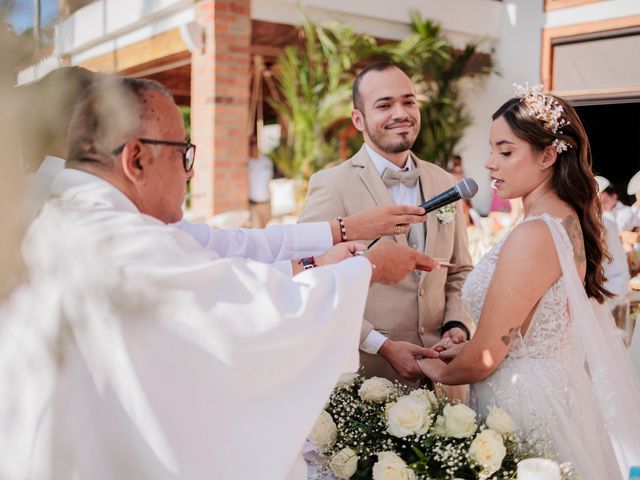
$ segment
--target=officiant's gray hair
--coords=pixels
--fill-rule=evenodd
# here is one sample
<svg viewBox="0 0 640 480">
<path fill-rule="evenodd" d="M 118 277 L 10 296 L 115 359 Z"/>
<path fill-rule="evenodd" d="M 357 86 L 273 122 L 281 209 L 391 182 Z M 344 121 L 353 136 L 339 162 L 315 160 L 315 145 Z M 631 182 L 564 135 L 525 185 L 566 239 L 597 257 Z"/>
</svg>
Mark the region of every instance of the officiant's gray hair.
<svg viewBox="0 0 640 480">
<path fill-rule="evenodd" d="M 140 136 L 145 129 L 154 122 L 161 122 L 160 118 L 148 102 L 148 94 L 154 91 L 173 100 L 172 92 L 156 81 L 138 78 L 107 76 L 92 85 L 79 101 L 70 123 L 68 141 L 68 162 L 89 162 L 108 167 L 113 165 L 114 151 L 124 143 Z"/>
</svg>

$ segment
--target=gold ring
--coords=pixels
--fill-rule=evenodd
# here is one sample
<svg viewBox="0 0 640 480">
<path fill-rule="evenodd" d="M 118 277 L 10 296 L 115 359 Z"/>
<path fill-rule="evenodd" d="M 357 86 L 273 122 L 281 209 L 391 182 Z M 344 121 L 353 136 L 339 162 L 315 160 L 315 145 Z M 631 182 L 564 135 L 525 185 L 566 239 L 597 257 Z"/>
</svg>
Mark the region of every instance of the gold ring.
<svg viewBox="0 0 640 480">
<path fill-rule="evenodd" d="M 396 225 L 394 231 L 396 235 L 402 234 L 404 231 L 404 226 L 402 225 Z"/>
</svg>

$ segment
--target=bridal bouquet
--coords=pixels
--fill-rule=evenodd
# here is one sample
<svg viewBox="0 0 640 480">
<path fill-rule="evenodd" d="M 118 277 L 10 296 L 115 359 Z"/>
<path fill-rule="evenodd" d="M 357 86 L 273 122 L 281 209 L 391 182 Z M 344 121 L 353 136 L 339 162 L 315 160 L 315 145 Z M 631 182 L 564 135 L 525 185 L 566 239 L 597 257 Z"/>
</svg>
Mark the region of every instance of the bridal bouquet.
<svg viewBox="0 0 640 480">
<path fill-rule="evenodd" d="M 524 458 L 539 456 L 539 452 L 522 442 L 517 435 L 512 420 L 506 412 L 496 407 L 490 407 L 487 418 L 480 421 L 473 410 L 463 404 L 448 403 L 446 399 L 438 399 L 431 391 L 420 389 L 410 391 L 407 387 L 376 377 L 365 379 L 356 373 L 341 379 L 308 439 L 321 456 L 324 468 L 328 468 L 335 477 L 345 479 L 400 480 L 489 479 L 515 478 L 517 462 Z"/>
</svg>

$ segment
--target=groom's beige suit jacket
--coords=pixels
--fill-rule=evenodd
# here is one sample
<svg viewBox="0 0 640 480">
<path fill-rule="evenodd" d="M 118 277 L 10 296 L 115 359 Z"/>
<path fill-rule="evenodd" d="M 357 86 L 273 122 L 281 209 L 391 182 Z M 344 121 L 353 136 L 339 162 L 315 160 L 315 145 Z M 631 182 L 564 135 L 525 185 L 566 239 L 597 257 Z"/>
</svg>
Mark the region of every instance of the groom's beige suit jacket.
<svg viewBox="0 0 640 480">
<path fill-rule="evenodd" d="M 394 286 L 375 284 L 370 287 L 361 334 L 361 342 L 374 329 L 391 339 L 405 341 L 424 346 L 432 346 L 441 338 L 440 331 L 442 325 L 450 321 L 461 321 L 471 330 L 471 320 L 463 305 L 461 298 L 461 289 L 468 273 L 473 267 L 468 249 L 467 234 L 461 206 L 456 202 L 455 220 L 449 224 L 440 223 L 435 212 L 427 213 L 425 251 L 427 255 L 456 264 L 455 268 L 419 273 L 411 273 L 400 283 Z M 306 222 L 331 220 L 338 216 L 347 216 L 377 205 L 394 205 L 393 200 L 363 145 L 356 155 L 337 166 L 318 172 L 311 177 L 305 207 L 299 221 Z M 436 165 L 417 159 L 412 153 L 412 157 L 421 170 L 420 179 L 425 199 L 429 199 L 455 185 L 454 177 Z M 381 356 L 368 354 L 360 351 L 360 360 L 365 369 L 365 376 L 380 376 L 392 379 L 401 379 L 389 363 Z M 386 237 L 408 247 L 407 235 Z M 369 243 L 372 239 L 350 239 Z"/>
</svg>

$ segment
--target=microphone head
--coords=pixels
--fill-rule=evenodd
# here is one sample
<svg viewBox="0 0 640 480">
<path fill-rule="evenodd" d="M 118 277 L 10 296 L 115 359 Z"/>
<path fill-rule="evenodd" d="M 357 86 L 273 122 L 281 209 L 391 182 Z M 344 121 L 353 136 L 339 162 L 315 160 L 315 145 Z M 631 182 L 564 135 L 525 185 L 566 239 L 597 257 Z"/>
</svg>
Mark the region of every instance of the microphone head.
<svg viewBox="0 0 640 480">
<path fill-rule="evenodd" d="M 478 186 L 476 182 L 471 178 L 467 177 L 459 181 L 456 187 L 462 199 L 469 199 L 473 197 L 478 191 Z"/>
</svg>

